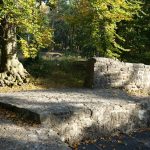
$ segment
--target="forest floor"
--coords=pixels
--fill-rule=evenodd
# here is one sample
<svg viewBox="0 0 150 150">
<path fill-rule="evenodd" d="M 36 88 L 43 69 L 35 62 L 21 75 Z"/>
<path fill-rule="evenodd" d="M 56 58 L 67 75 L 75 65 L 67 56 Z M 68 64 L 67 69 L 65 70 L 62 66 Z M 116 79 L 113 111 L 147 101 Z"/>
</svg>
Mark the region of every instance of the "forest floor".
<svg viewBox="0 0 150 150">
<path fill-rule="evenodd" d="M 0 93 L 5 93 L 9 92 L 33 90 L 45 89 L 54 88 L 73 88 L 71 87 L 79 88 L 83 87 L 84 82 L 86 74 L 85 61 L 86 60 L 78 60 L 77 58 L 71 59 L 73 58 L 61 58 L 63 59 L 58 58 L 60 59 L 44 60 L 42 59 L 34 61 L 33 60 L 23 61 L 23 63 L 25 67 L 31 76 L 31 78 L 30 83 L 19 86 L 7 87 L 0 87 Z"/>
</svg>

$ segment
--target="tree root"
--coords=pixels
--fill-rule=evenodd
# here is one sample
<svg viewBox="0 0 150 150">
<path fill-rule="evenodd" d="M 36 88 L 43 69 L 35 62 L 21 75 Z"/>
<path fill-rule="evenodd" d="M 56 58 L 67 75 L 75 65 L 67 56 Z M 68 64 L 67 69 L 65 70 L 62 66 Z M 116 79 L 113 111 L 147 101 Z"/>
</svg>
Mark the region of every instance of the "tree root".
<svg viewBox="0 0 150 150">
<path fill-rule="evenodd" d="M 15 74 L 9 71 L 1 73 L 0 74 L 0 86 L 4 87 L 5 86 L 10 86 L 11 87 L 15 85 L 21 85 L 25 83 L 29 82 L 29 74 L 25 74 L 27 73 L 25 72 L 21 74 L 18 72 L 15 73 Z"/>
<path fill-rule="evenodd" d="M 14 60 L 13 63 L 9 64 L 11 63 L 7 64 L 7 70 L 4 72 L 0 73 L 0 86 L 5 87 L 3 86 L 7 86 L 11 87 L 15 85 L 21 85 L 25 83 L 29 82 L 30 76 L 29 74 L 23 66 L 18 60 L 17 63 L 14 63 Z"/>
</svg>

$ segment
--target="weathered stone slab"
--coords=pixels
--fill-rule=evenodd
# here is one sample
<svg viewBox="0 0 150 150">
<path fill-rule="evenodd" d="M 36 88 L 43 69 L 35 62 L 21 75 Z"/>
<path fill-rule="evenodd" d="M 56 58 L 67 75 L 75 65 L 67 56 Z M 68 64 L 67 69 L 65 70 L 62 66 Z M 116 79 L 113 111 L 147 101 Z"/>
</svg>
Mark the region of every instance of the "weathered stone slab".
<svg viewBox="0 0 150 150">
<path fill-rule="evenodd" d="M 48 89 L 50 90 L 36 91 L 32 91 L 0 94 L 0 103 L 2 107 L 6 107 L 9 109 L 11 108 L 12 110 L 25 115 L 25 117 L 38 121 L 44 125 L 57 132 L 63 141 L 69 141 L 70 143 L 81 140 L 88 137 L 93 138 L 97 137 L 103 134 L 110 134 L 119 131 L 125 132 L 129 132 L 135 129 L 142 127 L 148 127 L 150 122 L 150 98 L 140 98 L 128 96 L 127 94 L 120 90 L 104 89 L 92 89 L 94 90 L 86 89 Z"/>
</svg>

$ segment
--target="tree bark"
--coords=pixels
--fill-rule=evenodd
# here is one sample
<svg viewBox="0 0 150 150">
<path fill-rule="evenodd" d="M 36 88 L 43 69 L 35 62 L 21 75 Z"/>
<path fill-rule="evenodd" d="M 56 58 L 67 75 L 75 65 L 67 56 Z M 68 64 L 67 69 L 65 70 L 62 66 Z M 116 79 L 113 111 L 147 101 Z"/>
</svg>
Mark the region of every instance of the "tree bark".
<svg viewBox="0 0 150 150">
<path fill-rule="evenodd" d="M 27 71 L 26 71 L 21 63 L 21 61 L 20 63 L 17 56 L 17 52 L 16 50 L 17 46 L 16 31 L 16 27 L 12 25 L 7 22 L 7 18 L 6 17 L 2 19 L 0 29 L 1 36 L 0 40 L 1 50 L 1 57 L 0 74 L 0 86 L 7 86 L 20 85 L 26 82 L 27 82 L 29 75 Z"/>
</svg>

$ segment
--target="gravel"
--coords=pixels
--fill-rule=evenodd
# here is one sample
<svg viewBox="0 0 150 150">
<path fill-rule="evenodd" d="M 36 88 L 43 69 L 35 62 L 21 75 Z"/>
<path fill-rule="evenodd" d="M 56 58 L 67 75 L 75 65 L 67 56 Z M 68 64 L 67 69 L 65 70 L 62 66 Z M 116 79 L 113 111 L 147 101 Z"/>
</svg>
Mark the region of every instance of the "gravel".
<svg viewBox="0 0 150 150">
<path fill-rule="evenodd" d="M 52 130 L 48 128 L 43 127 L 42 125 L 36 124 L 32 122 L 28 121 L 24 121 L 23 119 L 17 117 L 15 113 L 8 111 L 4 109 L 0 109 L 0 149 L 3 150 L 66 150 L 68 149 L 69 150 L 68 146 L 63 142 L 60 139 L 56 133 Z"/>
</svg>

